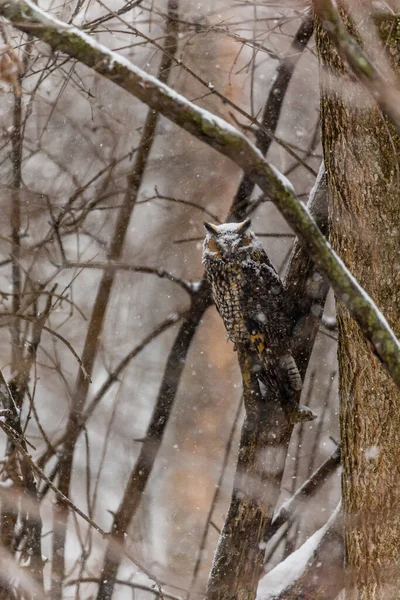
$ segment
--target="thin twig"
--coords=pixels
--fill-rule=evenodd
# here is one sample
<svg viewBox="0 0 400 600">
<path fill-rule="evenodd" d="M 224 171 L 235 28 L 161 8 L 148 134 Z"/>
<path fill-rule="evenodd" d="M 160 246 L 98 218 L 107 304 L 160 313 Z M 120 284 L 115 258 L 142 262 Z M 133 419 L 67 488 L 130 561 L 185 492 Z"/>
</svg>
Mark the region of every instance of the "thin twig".
<svg viewBox="0 0 400 600">
<path fill-rule="evenodd" d="M 0 421 L 0 427 L 22 454 L 38 477 L 43 480 L 56 496 L 62 499 L 63 503 L 70 508 L 95 530 L 105 539 L 111 536 L 111 534 L 102 529 L 97 523 L 82 511 L 67 497 L 57 488 L 52 481 L 35 462 L 30 454 L 26 450 L 17 432 L 1 420 Z M 122 548 L 118 548 L 118 552 L 122 553 L 138 567 L 145 574 L 151 579 L 160 585 L 164 583 L 159 580 L 143 565 L 128 552 Z"/>
<path fill-rule="evenodd" d="M 313 15 L 309 12 L 303 15 L 300 25 L 294 37 L 286 57 L 282 58 L 276 70 L 276 76 L 269 92 L 262 116 L 262 126 L 256 131 L 256 145 L 265 157 L 266 156 L 273 140 L 273 137 L 269 133 L 275 134 L 278 124 L 284 101 L 288 87 L 297 64 L 313 32 Z M 231 215 L 232 219 L 240 221 L 245 217 L 249 199 L 253 193 L 255 184 L 247 174 L 242 177 L 241 182 L 237 191 Z"/>
<path fill-rule="evenodd" d="M 188 283 L 165 270 L 161 268 L 155 268 L 144 266 L 140 266 L 130 265 L 124 262 L 112 261 L 104 263 L 94 261 L 80 262 L 69 261 L 61 267 L 65 268 L 97 269 L 110 272 L 119 271 L 126 271 L 134 273 L 139 273 L 156 275 L 157 277 L 166 279 L 182 287 L 187 293 L 191 294 L 193 293 L 192 289 Z"/>
<path fill-rule="evenodd" d="M 114 584 L 125 586 L 130 588 L 133 590 L 140 590 L 154 594 L 156 597 L 161 598 L 161 592 L 153 587 L 147 586 L 142 584 L 116 579 Z M 67 586 L 75 585 L 78 583 L 95 583 L 100 584 L 101 580 L 98 578 L 85 577 L 70 581 L 65 584 Z M 162 596 L 167 599 L 174 600 L 182 600 L 181 597 L 162 591 Z"/>
<path fill-rule="evenodd" d="M 30 465 L 35 472 L 49 487 L 56 495 L 58 497 L 62 498 L 63 502 L 76 512 L 79 516 L 89 524 L 104 537 L 108 535 L 105 531 L 84 513 L 68 498 L 59 490 L 34 461 L 30 454 L 25 450 L 18 434 L 18 433 L 1 420 L 0 421 L 0 427 L 6 434 L 21 453 L 28 461 Z"/>
<path fill-rule="evenodd" d="M 318 266 L 360 327 L 364 336 L 371 344 L 374 351 L 396 384 L 400 388 L 400 344 L 389 325 L 373 301 L 354 278 L 326 240 L 305 208 L 298 200 L 291 185 L 274 167 L 264 160 L 263 156 L 244 136 L 222 119 L 191 103 L 166 85 L 99 43 L 78 29 L 67 25 L 38 8 L 31 0 L 0 0 L 0 14 L 10 19 L 21 30 L 31 32 L 45 39 L 54 49 L 63 50 L 116 83 L 183 128 L 231 159 L 243 169 L 274 203 L 290 225 L 303 241 L 308 253 Z"/>
</svg>

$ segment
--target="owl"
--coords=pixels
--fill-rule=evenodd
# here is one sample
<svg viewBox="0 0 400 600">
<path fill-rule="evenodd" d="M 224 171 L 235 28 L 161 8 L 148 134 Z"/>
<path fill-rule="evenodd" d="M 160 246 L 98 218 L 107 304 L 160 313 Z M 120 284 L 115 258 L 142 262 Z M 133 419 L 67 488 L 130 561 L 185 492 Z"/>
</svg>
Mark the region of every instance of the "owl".
<svg viewBox="0 0 400 600">
<path fill-rule="evenodd" d="M 205 222 L 207 234 L 204 241 L 202 261 L 205 267 L 206 275 L 211 287 L 216 307 L 224 322 L 228 338 L 237 346 L 246 346 L 255 351 L 261 364 L 260 379 L 263 380 L 263 372 L 276 372 L 279 387 L 287 399 L 301 390 L 302 380 L 290 348 L 290 328 L 287 308 L 288 299 L 281 280 L 255 235 L 250 229 L 250 219 L 240 223 L 229 223 L 217 226 Z"/>
</svg>

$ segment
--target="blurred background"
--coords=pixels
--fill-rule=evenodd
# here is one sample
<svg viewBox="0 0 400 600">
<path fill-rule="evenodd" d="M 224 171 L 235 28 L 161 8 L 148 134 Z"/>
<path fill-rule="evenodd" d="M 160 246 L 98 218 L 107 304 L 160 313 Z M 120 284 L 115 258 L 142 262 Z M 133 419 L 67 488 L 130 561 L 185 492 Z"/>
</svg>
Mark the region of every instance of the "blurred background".
<svg viewBox="0 0 400 600">
<path fill-rule="evenodd" d="M 213 305 L 202 312 L 185 356 L 177 355 L 177 338 L 198 292 L 203 272 L 201 261 L 203 221 L 224 222 L 242 177 L 235 165 L 161 117 L 151 137 L 143 142 L 149 119 L 148 107 L 83 66 L 2 23 L 3 47 L 15 48 L 14 62 L 22 64 L 19 88 L 1 83 L 0 291 L 1 367 L 21 406 L 20 427 L 33 447 L 28 450 L 49 478 L 59 485 L 61 453 L 78 403 L 91 408 L 71 446 L 73 461 L 68 493 L 74 504 L 108 532 L 138 458 L 165 378 L 175 385 L 158 452 L 153 456 L 141 502 L 125 534 L 126 550 L 177 597 L 204 590 L 218 538 L 229 504 L 243 412 L 240 373 L 231 342 L 227 342 L 223 324 Z M 77 25 L 151 74 L 159 76 L 161 60 L 170 62 L 163 74 L 174 89 L 238 127 L 252 139 L 284 57 L 299 59 L 281 103 L 275 140 L 268 150 L 268 160 L 289 177 L 299 197 L 306 202 L 320 165 L 318 64 L 312 35 L 303 52 L 293 47 L 293 38 L 311 9 L 307 3 L 234 0 L 142 0 L 77 0 L 58 2 L 40 1 L 40 6 L 65 21 Z M 336 359 L 333 299 L 329 296 L 301 398 L 319 415 L 316 421 L 295 426 L 280 499 L 287 499 L 334 450 L 338 437 Z M 65 558 L 67 567 L 62 578 L 63 598 L 95 598 L 107 543 L 101 535 L 71 511 L 66 524 Z M 340 479 L 338 471 L 300 511 L 294 523 L 281 529 L 265 548 L 270 569 L 325 523 L 339 499 Z M 15 466 L 15 453 L 2 433 L 2 545 L 23 565 L 28 542 L 17 488 L 20 466 Z M 283 276 L 293 243 L 292 231 L 257 187 L 253 192 L 253 227 L 278 272 Z M 53 589 L 55 571 L 55 494 L 43 480 L 38 480 L 45 589 Z M 123 556 L 117 580 L 153 585 L 140 569 Z M 156 591 L 141 591 L 120 583 L 114 589 L 114 598 L 151 598 Z M 90 385 L 83 375 L 77 356 L 85 362 L 85 350 L 92 349 Z M 146 154 L 144 173 L 138 173 L 137 156 Z M 111 259 L 118 265 L 110 272 L 100 266 Z M 19 574 L 14 577 L 14 592 L 19 598 Z"/>
</svg>

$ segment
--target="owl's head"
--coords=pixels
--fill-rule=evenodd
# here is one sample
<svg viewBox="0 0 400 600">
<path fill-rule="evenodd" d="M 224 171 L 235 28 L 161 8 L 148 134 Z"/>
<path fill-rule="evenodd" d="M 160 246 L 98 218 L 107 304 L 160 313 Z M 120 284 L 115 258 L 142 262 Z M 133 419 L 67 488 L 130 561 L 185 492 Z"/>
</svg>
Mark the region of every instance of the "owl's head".
<svg viewBox="0 0 400 600">
<path fill-rule="evenodd" d="M 249 248 L 257 243 L 255 234 L 249 229 L 252 221 L 248 219 L 240 223 L 228 223 L 220 225 L 215 225 L 205 222 L 204 225 L 207 232 L 203 246 L 203 264 L 212 261 L 232 262 L 242 259 Z"/>
</svg>

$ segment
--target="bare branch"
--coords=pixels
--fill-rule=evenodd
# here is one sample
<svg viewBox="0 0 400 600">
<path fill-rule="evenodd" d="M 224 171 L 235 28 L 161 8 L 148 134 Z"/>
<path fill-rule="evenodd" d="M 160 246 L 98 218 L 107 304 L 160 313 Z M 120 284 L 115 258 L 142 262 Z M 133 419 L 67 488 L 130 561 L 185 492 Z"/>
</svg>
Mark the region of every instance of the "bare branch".
<svg viewBox="0 0 400 600">
<path fill-rule="evenodd" d="M 160 588 L 155 586 L 151 587 L 138 583 L 132 582 L 116 579 L 115 584 L 131 588 L 133 590 L 139 590 L 151 593 L 158 598 L 164 598 L 170 600 L 182 600 L 182 598 L 178 596 L 162 591 L 160 591 Z M 67 586 L 75 585 L 79 583 L 95 583 L 100 584 L 101 582 L 99 578 L 89 577 L 83 577 L 78 580 L 78 579 L 67 582 L 66 585 Z"/>
<path fill-rule="evenodd" d="M 49 333 L 53 336 L 60 340 L 69 350 L 73 355 L 77 361 L 79 365 L 82 376 L 90 382 L 90 379 L 83 362 L 71 344 L 66 338 L 56 331 L 43 324 L 41 326 L 43 330 Z M 32 322 L 36 322 L 36 318 L 21 314 L 17 316 L 20 319 Z M 16 318 L 12 313 L 6 313 L 2 312 L 4 313 L 0 313 L 0 318 L 8 317 L 11 322 Z"/>
<path fill-rule="evenodd" d="M 296 510 L 304 500 L 313 496 L 326 481 L 329 475 L 333 473 L 340 464 L 340 448 L 338 447 L 334 452 L 301 486 L 292 497 L 283 504 L 266 531 L 264 542 L 269 541 L 282 525 L 293 519 Z"/>
<path fill-rule="evenodd" d="M 121 262 L 115 261 L 111 261 L 107 263 L 103 263 L 94 261 L 83 262 L 78 262 L 68 261 L 62 268 L 68 268 L 97 269 L 107 271 L 126 271 L 136 273 L 151 274 L 163 279 L 166 279 L 178 285 L 188 293 L 192 295 L 193 291 L 189 283 L 184 281 L 165 270 L 161 268 L 155 268 L 144 266 L 136 266 Z"/>
<path fill-rule="evenodd" d="M 365 337 L 372 345 L 375 352 L 397 385 L 400 386 L 400 344 L 379 309 L 354 278 L 318 229 L 306 208 L 297 200 L 291 185 L 274 167 L 264 160 L 261 154 L 244 136 L 222 119 L 195 105 L 155 78 L 149 75 L 123 57 L 105 47 L 75 27 L 69 26 L 40 9 L 29 0 L 18 2 L 11 0 L 0 0 L 0 13 L 21 30 L 33 33 L 48 43 L 56 50 L 60 50 L 79 60 L 126 90 L 196 137 L 231 159 L 243 169 L 274 203 L 290 225 L 302 240 L 312 258 L 359 325 Z"/>
<path fill-rule="evenodd" d="M 43 479 L 56 495 L 57 497 L 61 497 L 64 503 L 72 509 L 83 519 L 104 537 L 108 535 L 106 532 L 84 513 L 68 498 L 62 494 L 62 493 L 45 474 L 34 461 L 29 453 L 25 449 L 18 433 L 1 420 L 0 421 L 0 427 L 6 434 L 21 453 L 27 460 L 35 473 L 42 479 Z"/>
<path fill-rule="evenodd" d="M 265 105 L 262 117 L 262 127 L 257 130 L 256 137 L 256 145 L 264 156 L 266 156 L 273 140 L 272 136 L 267 133 L 266 129 L 271 133 L 275 134 L 278 124 L 284 100 L 287 90 L 296 66 L 313 32 L 313 16 L 311 12 L 307 12 L 303 17 L 298 30 L 288 51 L 287 56 L 281 59 L 276 71 L 276 77 L 268 95 L 267 101 Z M 255 185 L 251 178 L 246 174 L 242 179 L 236 194 L 231 216 L 239 221 L 246 216 L 246 208 L 250 197 L 253 192 Z"/>
<path fill-rule="evenodd" d="M 23 442 L 17 432 L 0 419 L 0 427 L 29 464 L 38 477 L 44 481 L 57 497 L 61 498 L 64 504 L 70 508 L 85 521 L 104 538 L 110 537 L 111 534 L 102 529 L 96 522 L 82 511 L 67 497 L 62 493 L 46 475 L 43 471 L 35 462 L 30 454 L 26 450 Z M 159 585 L 163 583 L 159 580 L 143 565 L 121 546 L 114 547 L 114 551 L 124 555 L 136 565 L 145 574 Z"/>
<path fill-rule="evenodd" d="M 294 244 L 284 280 L 285 287 L 292 300 L 291 320 L 292 326 L 292 351 L 301 374 L 304 379 L 310 355 L 319 326 L 323 311 L 329 287 L 328 283 L 323 277 L 317 264 L 311 258 L 299 237 Z M 308 200 L 307 209 L 324 235 L 328 235 L 328 192 L 324 164 L 321 163 L 318 175 Z"/>
<path fill-rule="evenodd" d="M 208 512 L 204 529 L 197 553 L 196 559 L 189 588 L 189 592 L 186 600 L 190 600 L 191 594 L 195 587 L 203 556 L 208 533 L 212 520 L 213 514 L 217 504 L 221 490 L 222 483 L 225 473 L 232 446 L 233 441 L 238 423 L 240 414 L 243 406 L 242 398 L 238 406 L 238 407 L 227 443 L 223 462 L 219 478 L 215 488 L 211 504 Z"/>
<path fill-rule="evenodd" d="M 127 527 L 135 515 L 141 502 L 142 495 L 151 473 L 160 448 L 184 367 L 186 357 L 198 325 L 211 301 L 208 286 L 203 280 L 197 293 L 192 296 L 192 305 L 186 315 L 186 319 L 179 331 L 167 360 L 159 392 L 141 448 L 138 458 L 131 472 L 121 501 L 115 515 L 112 527 L 113 541 L 122 544 Z M 103 583 L 99 589 L 98 600 L 109 599 L 111 596 L 118 567 L 122 556 L 115 554 L 114 545 L 110 544 L 106 552 L 106 557 L 103 569 Z"/>
</svg>

